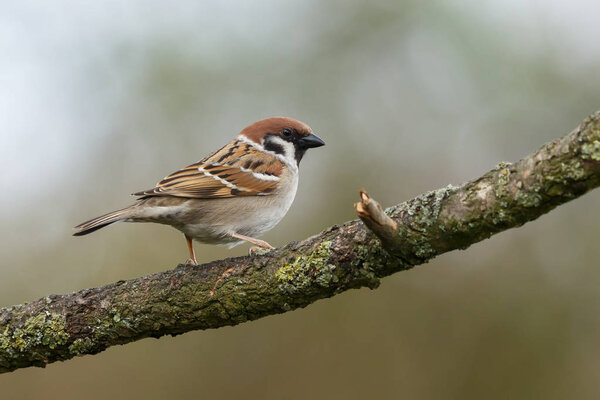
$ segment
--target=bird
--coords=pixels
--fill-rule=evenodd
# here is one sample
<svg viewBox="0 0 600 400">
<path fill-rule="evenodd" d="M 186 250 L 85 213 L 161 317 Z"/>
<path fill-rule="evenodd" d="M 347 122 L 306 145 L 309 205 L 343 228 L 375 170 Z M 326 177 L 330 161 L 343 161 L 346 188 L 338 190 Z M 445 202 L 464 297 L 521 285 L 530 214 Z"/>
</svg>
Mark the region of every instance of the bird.
<svg viewBox="0 0 600 400">
<path fill-rule="evenodd" d="M 295 197 L 298 185 L 299 165 L 307 150 L 325 145 L 324 141 L 315 134 L 309 126 L 302 122 L 288 117 L 271 117 L 256 122 L 243 129 L 234 140 L 199 161 L 173 172 L 158 182 L 154 188 L 133 193 L 138 198 L 133 204 L 82 223 L 74 227 L 74 236 L 82 236 L 117 222 L 153 222 L 172 226 L 184 234 L 189 254 L 186 264 L 197 265 L 193 244 L 194 240 L 201 243 L 234 246 L 244 242 L 251 242 L 250 254 L 259 249 L 274 249 L 270 244 L 257 238 L 277 225 L 288 211 Z"/>
</svg>

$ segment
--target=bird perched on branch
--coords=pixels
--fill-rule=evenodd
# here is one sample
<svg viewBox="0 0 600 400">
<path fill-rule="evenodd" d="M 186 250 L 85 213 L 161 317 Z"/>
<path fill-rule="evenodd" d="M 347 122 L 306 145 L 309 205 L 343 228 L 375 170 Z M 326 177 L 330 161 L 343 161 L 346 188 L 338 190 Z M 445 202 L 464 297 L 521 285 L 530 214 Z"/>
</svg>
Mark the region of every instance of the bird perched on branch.
<svg viewBox="0 0 600 400">
<path fill-rule="evenodd" d="M 298 166 L 306 151 L 325 144 L 306 124 L 290 118 L 275 117 L 259 121 L 245 128 L 233 141 L 201 160 L 167 176 L 152 189 L 134 193 L 139 199 L 130 206 L 98 217 L 76 226 L 74 236 L 85 235 L 110 224 L 121 221 L 130 222 L 152 222 L 170 225 L 184 233 L 190 256 L 189 262 L 197 265 L 192 240 L 212 244 L 226 244 L 232 247 L 244 241 L 249 242 L 261 248 L 272 249 L 271 245 L 257 238 L 275 226 L 284 216 L 294 200 L 298 183 Z"/>
</svg>

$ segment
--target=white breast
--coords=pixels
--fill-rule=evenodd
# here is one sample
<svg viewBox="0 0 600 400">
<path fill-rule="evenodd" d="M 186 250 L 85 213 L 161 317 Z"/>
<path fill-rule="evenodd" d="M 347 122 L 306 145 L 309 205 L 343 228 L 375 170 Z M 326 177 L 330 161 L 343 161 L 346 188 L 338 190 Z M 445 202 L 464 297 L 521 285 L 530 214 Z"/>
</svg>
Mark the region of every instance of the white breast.
<svg viewBox="0 0 600 400">
<path fill-rule="evenodd" d="M 258 207 L 254 207 L 251 213 L 247 214 L 243 221 L 239 221 L 238 233 L 249 236 L 254 237 L 260 236 L 277 225 L 286 214 L 292 204 L 296 194 L 298 183 L 298 174 L 290 174 L 291 176 L 283 178 L 280 184 L 280 188 L 275 195 L 267 196 L 256 196 L 257 203 Z"/>
<path fill-rule="evenodd" d="M 251 237 L 258 238 L 271 229 L 284 217 L 294 200 L 298 184 L 298 174 L 287 170 L 281 175 L 277 191 L 271 195 L 239 197 L 213 200 L 189 199 L 185 205 L 185 209 L 182 213 L 187 221 L 184 225 L 169 218 L 157 222 L 161 222 L 171 225 L 197 240 L 204 243 L 237 245 L 240 241 L 230 236 L 232 232 Z"/>
</svg>

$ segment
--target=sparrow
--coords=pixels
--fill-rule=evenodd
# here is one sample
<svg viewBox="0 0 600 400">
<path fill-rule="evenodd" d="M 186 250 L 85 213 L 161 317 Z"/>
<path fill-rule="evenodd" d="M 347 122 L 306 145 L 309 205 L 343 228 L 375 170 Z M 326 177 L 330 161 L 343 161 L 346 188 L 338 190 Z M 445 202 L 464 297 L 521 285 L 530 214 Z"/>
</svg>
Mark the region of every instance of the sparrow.
<svg viewBox="0 0 600 400">
<path fill-rule="evenodd" d="M 190 257 L 187 262 L 197 266 L 192 240 L 210 244 L 235 246 L 245 241 L 264 249 L 272 249 L 271 244 L 257 238 L 274 227 L 285 215 L 293 202 L 297 190 L 299 163 L 308 149 L 323 146 L 324 142 L 314 134 L 309 126 L 295 119 L 283 117 L 274 117 L 258 121 L 243 129 L 236 138 L 223 147 L 197 162 L 166 176 L 152 189 L 133 193 L 138 199 L 128 207 L 102 215 L 76 226 L 73 236 L 82 236 L 117 222 L 151 222 L 169 225 L 184 233 Z"/>
</svg>

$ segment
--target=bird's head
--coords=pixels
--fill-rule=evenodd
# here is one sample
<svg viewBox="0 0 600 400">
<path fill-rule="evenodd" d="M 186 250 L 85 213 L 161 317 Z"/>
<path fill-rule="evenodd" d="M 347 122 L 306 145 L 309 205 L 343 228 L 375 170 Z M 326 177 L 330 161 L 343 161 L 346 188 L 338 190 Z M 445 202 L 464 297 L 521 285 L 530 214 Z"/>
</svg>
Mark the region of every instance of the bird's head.
<svg viewBox="0 0 600 400">
<path fill-rule="evenodd" d="M 240 134 L 258 145 L 262 146 L 265 151 L 274 153 L 279 155 L 290 161 L 294 161 L 297 166 L 305 153 L 310 148 L 319 147 L 325 145 L 324 141 L 314 134 L 309 126 L 295 119 L 284 117 L 272 117 L 255 122 L 244 129 Z"/>
</svg>

